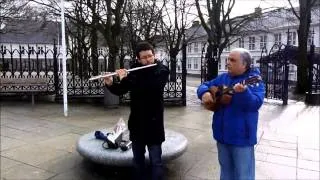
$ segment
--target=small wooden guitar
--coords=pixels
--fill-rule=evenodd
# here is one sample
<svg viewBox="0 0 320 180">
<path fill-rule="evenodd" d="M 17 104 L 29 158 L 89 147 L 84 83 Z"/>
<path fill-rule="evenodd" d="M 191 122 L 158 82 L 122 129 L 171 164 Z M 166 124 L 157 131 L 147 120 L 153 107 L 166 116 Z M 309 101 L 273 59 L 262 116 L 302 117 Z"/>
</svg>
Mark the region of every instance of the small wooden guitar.
<svg viewBox="0 0 320 180">
<path fill-rule="evenodd" d="M 232 98 L 232 96 L 234 93 L 234 85 L 229 87 L 227 86 L 222 85 L 217 87 L 215 86 L 213 86 L 209 88 L 209 91 L 212 96 L 213 100 L 213 103 L 205 104 L 205 108 L 212 111 L 217 111 L 221 105 L 226 105 L 230 103 Z M 249 77 L 249 78 L 239 83 L 241 84 L 249 86 L 259 86 L 259 82 L 262 80 L 261 76 L 252 76 L 254 77 Z"/>
</svg>

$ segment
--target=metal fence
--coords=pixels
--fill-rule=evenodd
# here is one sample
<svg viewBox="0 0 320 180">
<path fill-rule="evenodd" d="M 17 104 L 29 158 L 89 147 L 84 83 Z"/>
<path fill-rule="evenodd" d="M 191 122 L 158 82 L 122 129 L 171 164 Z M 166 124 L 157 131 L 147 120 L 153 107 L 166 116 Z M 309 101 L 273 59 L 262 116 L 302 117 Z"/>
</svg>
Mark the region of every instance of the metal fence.
<svg viewBox="0 0 320 180">
<path fill-rule="evenodd" d="M 49 47 L 45 46 L 44 50 L 33 51 L 35 50 L 22 50 L 10 48 L 0 51 L 0 78 L 25 78 L 45 76 L 49 79 L 48 83 L 48 93 L 56 95 L 56 99 L 63 99 L 62 71 L 61 54 L 57 52 L 59 51 L 58 48 L 55 44 Z M 67 52 L 67 75 L 67 90 L 68 98 L 104 98 L 104 85 L 102 80 L 90 81 L 88 80 L 91 76 L 104 73 L 108 70 L 108 52 L 99 52 L 97 59 L 96 66 L 93 66 L 93 60 L 89 51 L 85 52 L 74 49 L 69 49 Z M 164 98 L 165 102 L 186 105 L 186 75 L 185 54 L 182 59 L 172 61 L 164 59 L 160 60 L 161 62 L 169 67 L 176 67 L 175 69 L 171 69 L 169 80 L 165 87 L 164 94 Z M 121 100 L 129 102 L 130 98 L 127 93 Z M 130 59 L 124 60 L 125 67 L 128 67 L 130 63 Z M 171 66 L 172 62 L 177 64 L 175 66 Z M 176 79 L 171 79 L 173 74 Z"/>
</svg>

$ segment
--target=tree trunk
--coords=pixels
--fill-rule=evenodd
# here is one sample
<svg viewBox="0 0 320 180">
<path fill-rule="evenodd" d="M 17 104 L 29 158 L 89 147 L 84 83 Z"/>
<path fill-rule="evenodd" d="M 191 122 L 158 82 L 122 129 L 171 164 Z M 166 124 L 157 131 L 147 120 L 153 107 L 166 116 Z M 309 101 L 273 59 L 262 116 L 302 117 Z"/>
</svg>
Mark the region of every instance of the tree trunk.
<svg viewBox="0 0 320 180">
<path fill-rule="evenodd" d="M 307 42 L 309 30 L 311 19 L 311 2 L 307 1 L 300 1 L 300 22 L 298 32 L 299 51 L 297 67 L 297 83 L 295 91 L 298 94 L 303 94 L 306 92 L 308 85 L 308 80 L 307 82 L 308 77 L 307 70 L 308 66 L 307 49 Z"/>
<path fill-rule="evenodd" d="M 92 4 L 92 8 L 93 14 L 92 18 L 91 31 L 91 55 L 92 71 L 93 75 L 98 75 L 98 50 L 97 43 L 98 39 L 97 32 L 97 26 L 99 19 L 97 18 L 99 18 L 96 11 L 96 7 L 97 3 L 96 0 L 94 0 Z"/>
<path fill-rule="evenodd" d="M 299 38 L 299 52 L 298 56 L 297 75 L 297 80 L 296 93 L 299 94 L 303 94 L 306 92 L 308 85 L 308 80 L 307 82 L 308 77 L 307 72 L 308 65 L 307 52 L 307 41 L 301 38 Z"/>
<path fill-rule="evenodd" d="M 116 68 L 116 62 L 118 61 L 117 56 L 118 58 L 118 53 L 119 51 L 117 47 L 114 47 L 110 46 L 109 48 L 109 52 L 108 67 L 108 71 L 110 72 L 114 72 Z"/>
<path fill-rule="evenodd" d="M 96 28 L 92 28 L 91 36 L 92 34 L 91 43 L 91 48 L 93 49 L 91 49 L 92 71 L 93 75 L 98 75 L 98 57 L 97 42 L 98 38 L 97 36 L 97 32 Z"/>
<path fill-rule="evenodd" d="M 218 60 L 214 58 L 217 57 L 217 46 L 211 43 L 210 42 L 207 48 L 206 58 L 207 62 L 207 72 L 205 81 L 207 81 L 216 78 L 218 74 Z"/>
<path fill-rule="evenodd" d="M 176 82 L 176 65 L 177 63 L 176 56 L 170 56 L 170 82 Z"/>
</svg>

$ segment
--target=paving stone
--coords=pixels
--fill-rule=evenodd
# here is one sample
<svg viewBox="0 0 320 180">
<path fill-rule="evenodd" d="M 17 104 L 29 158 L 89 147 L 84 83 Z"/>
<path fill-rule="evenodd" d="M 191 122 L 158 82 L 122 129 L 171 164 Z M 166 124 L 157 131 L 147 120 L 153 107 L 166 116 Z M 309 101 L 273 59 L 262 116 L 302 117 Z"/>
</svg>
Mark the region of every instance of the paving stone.
<svg viewBox="0 0 320 180">
<path fill-rule="evenodd" d="M 90 104 L 69 103 L 68 117 L 63 116 L 61 103 L 36 103 L 35 107 L 31 107 L 29 102 L 1 102 L 0 116 L 1 124 L 1 148 L 5 147 L 1 153 L 1 179 L 34 179 L 65 180 L 69 179 L 80 180 L 98 180 L 107 179 L 111 180 L 128 179 L 132 176 L 130 168 L 118 168 L 102 166 L 83 160 L 78 153 L 74 153 L 74 147 L 77 137 L 98 129 L 112 127 L 120 117 L 128 118 L 130 111 L 129 106 L 122 106 L 114 109 L 110 109 Z M 256 161 L 256 179 L 273 179 L 277 180 L 288 179 L 320 179 L 319 174 L 319 118 L 320 106 L 307 106 L 302 103 L 290 101 L 286 107 L 275 103 L 265 102 L 259 111 L 258 138 L 258 143 L 255 147 Z M 165 169 L 167 178 L 171 180 L 208 180 L 219 179 L 219 164 L 217 158 L 216 143 L 213 139 L 211 126 L 212 120 L 212 112 L 205 110 L 195 95 L 196 88 L 187 88 L 187 107 L 165 107 L 165 126 L 185 135 L 189 142 L 187 150 L 183 155 L 167 164 Z M 25 164 L 27 167 L 20 166 Z"/>
<path fill-rule="evenodd" d="M 277 141 L 281 142 L 292 143 L 297 143 L 297 136 L 282 134 L 270 133 L 266 132 L 262 137 L 262 139 L 269 140 Z"/>
<path fill-rule="evenodd" d="M 320 161 L 319 156 L 319 150 L 312 149 L 308 149 L 300 148 L 302 149 L 298 149 L 298 159 L 306 160 L 317 161 L 319 162 Z"/>
<path fill-rule="evenodd" d="M 9 137 L 15 139 L 25 141 L 23 142 L 33 143 L 48 139 L 48 135 L 50 134 L 44 133 L 40 133 L 29 131 L 22 130 L 9 127 L 4 126 L 4 127 L 1 128 L 1 135 L 4 136 Z M 53 130 L 50 129 L 51 133 Z"/>
<path fill-rule="evenodd" d="M 185 180 L 214 180 L 214 178 L 205 178 L 207 179 L 200 178 L 196 176 L 188 175 L 189 176 L 185 176 L 178 179 Z M 167 180 L 177 180 L 177 178 L 172 179 L 170 178 Z"/>
<path fill-rule="evenodd" d="M 53 149 L 66 151 L 67 152 L 72 153 L 76 152 L 76 142 L 80 136 L 80 135 L 69 133 L 67 134 L 65 134 L 47 139 L 36 144 L 38 144 L 42 146 L 49 147 Z"/>
<path fill-rule="evenodd" d="M 295 158 L 285 156 L 277 155 L 272 154 L 262 153 L 258 151 L 256 151 L 255 154 L 256 161 L 260 161 L 272 163 L 280 165 L 284 165 L 294 167 L 298 166 L 297 165 L 297 159 Z"/>
<path fill-rule="evenodd" d="M 298 166 L 297 165 L 296 158 L 289 157 L 285 156 L 270 154 L 268 154 L 266 161 L 272 163 L 276 164 L 289 166 L 294 167 Z"/>
<path fill-rule="evenodd" d="M 202 158 L 199 162 L 193 164 L 195 165 L 186 173 L 186 175 L 181 179 L 186 179 L 184 178 L 195 176 L 200 179 L 219 179 L 220 175 L 220 167 L 218 163 L 218 158 L 217 153 L 208 153 L 207 155 Z"/>
<path fill-rule="evenodd" d="M 9 122 L 15 121 L 15 120 L 8 118 L 0 117 L 1 118 L 0 121 L 0 125 L 3 126 L 6 124 L 11 123 Z M 2 112 L 1 113 L 2 115 Z"/>
<path fill-rule="evenodd" d="M 2 157 L 1 155 L 0 165 L 1 163 L 1 172 L 3 172 L 8 169 L 17 165 L 21 164 L 21 162 L 20 162 L 6 158 L 7 157 Z"/>
<path fill-rule="evenodd" d="M 302 179 L 311 180 L 319 180 L 320 178 L 320 172 L 318 171 L 313 171 L 302 169 L 297 169 L 297 179 L 301 179 L 302 180 Z"/>
<path fill-rule="evenodd" d="M 58 174 L 52 178 L 49 179 L 52 180 L 107 180 L 105 179 L 112 180 L 124 180 L 131 179 L 132 177 L 132 169 L 123 167 L 122 168 L 118 168 L 102 166 L 98 164 L 95 164 L 91 162 L 87 161 L 82 161 L 79 166 L 76 167 L 67 171 Z"/>
<path fill-rule="evenodd" d="M 19 147 L 13 149 L 2 151 L 1 154 L 3 156 L 11 159 L 35 166 L 39 164 L 56 158 L 60 156 L 62 156 L 68 153 L 68 152 L 60 150 L 56 150 L 46 146 L 34 145 L 27 145 Z"/>
<path fill-rule="evenodd" d="M 278 155 L 290 157 L 296 158 L 297 156 L 297 150 L 286 149 L 275 147 L 274 147 L 260 144 L 258 145 L 257 146 L 256 151 L 268 154 Z"/>
<path fill-rule="evenodd" d="M 296 168 L 283 165 L 280 165 L 272 163 L 259 161 L 256 161 L 256 179 L 273 179 L 277 180 L 284 179 L 296 179 Z"/>
<path fill-rule="evenodd" d="M 320 162 L 318 161 L 312 161 L 308 160 L 298 159 L 298 168 L 309 170 L 318 171 L 320 171 Z"/>
<path fill-rule="evenodd" d="M 268 154 L 266 153 L 258 152 L 260 151 L 255 151 L 255 158 L 257 162 L 257 160 L 262 161 L 267 161 Z"/>
<path fill-rule="evenodd" d="M 24 119 L 24 117 L 21 117 L 22 119 L 18 121 L 12 121 L 8 123 L 4 124 L 8 127 L 16 129 L 22 130 L 26 131 L 24 130 L 32 129 L 38 127 L 42 125 L 41 121 L 39 121 L 32 119 L 26 120 L 28 119 Z"/>
<path fill-rule="evenodd" d="M 318 132 L 318 134 L 313 136 L 312 138 L 308 137 L 299 137 L 298 140 L 298 148 L 301 149 L 310 149 L 319 150 L 320 148 L 320 143 L 319 138 L 320 134 Z"/>
<path fill-rule="evenodd" d="M 166 169 L 166 175 L 168 178 L 169 179 L 183 179 L 188 171 L 197 163 L 203 158 L 203 155 L 196 154 L 196 153 L 187 152 L 180 157 L 174 160 L 169 162 L 165 165 Z M 194 163 L 189 163 L 192 162 Z"/>
<path fill-rule="evenodd" d="M 44 162 L 36 166 L 38 167 L 45 170 L 56 173 L 61 173 L 69 171 L 69 170 L 74 168 L 80 164 L 83 160 L 81 156 L 77 153 L 70 153 L 58 157 L 54 159 Z"/>
<path fill-rule="evenodd" d="M 2 178 L 5 179 L 11 180 L 20 179 L 33 179 L 31 180 L 47 179 L 54 176 L 55 174 L 51 172 L 38 168 L 28 165 L 24 164 L 20 164 L 20 165 L 15 166 L 8 169 L 3 173 L 1 173 Z"/>
<path fill-rule="evenodd" d="M 5 150 L 13 149 L 14 148 L 28 144 L 24 141 L 8 137 L 2 136 L 1 137 L 1 152 Z"/>
<path fill-rule="evenodd" d="M 271 146 L 272 147 L 281 148 L 295 150 L 297 149 L 297 143 L 290 143 L 277 141 L 271 140 L 262 139 L 259 143 L 259 145 Z"/>
</svg>

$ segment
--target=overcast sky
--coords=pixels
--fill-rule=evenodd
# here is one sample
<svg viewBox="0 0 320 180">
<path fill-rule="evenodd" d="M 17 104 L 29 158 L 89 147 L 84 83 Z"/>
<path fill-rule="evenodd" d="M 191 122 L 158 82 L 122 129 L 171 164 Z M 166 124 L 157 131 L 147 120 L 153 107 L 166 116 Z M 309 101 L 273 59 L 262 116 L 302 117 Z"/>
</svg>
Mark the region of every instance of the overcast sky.
<svg viewBox="0 0 320 180">
<path fill-rule="evenodd" d="M 273 8 L 286 7 L 290 7 L 288 0 L 236 0 L 234 8 L 232 10 L 232 16 L 236 16 L 245 14 L 253 12 L 256 7 L 261 7 L 262 9 L 267 8 Z M 293 6 L 298 6 L 298 0 L 291 0 Z"/>
</svg>

